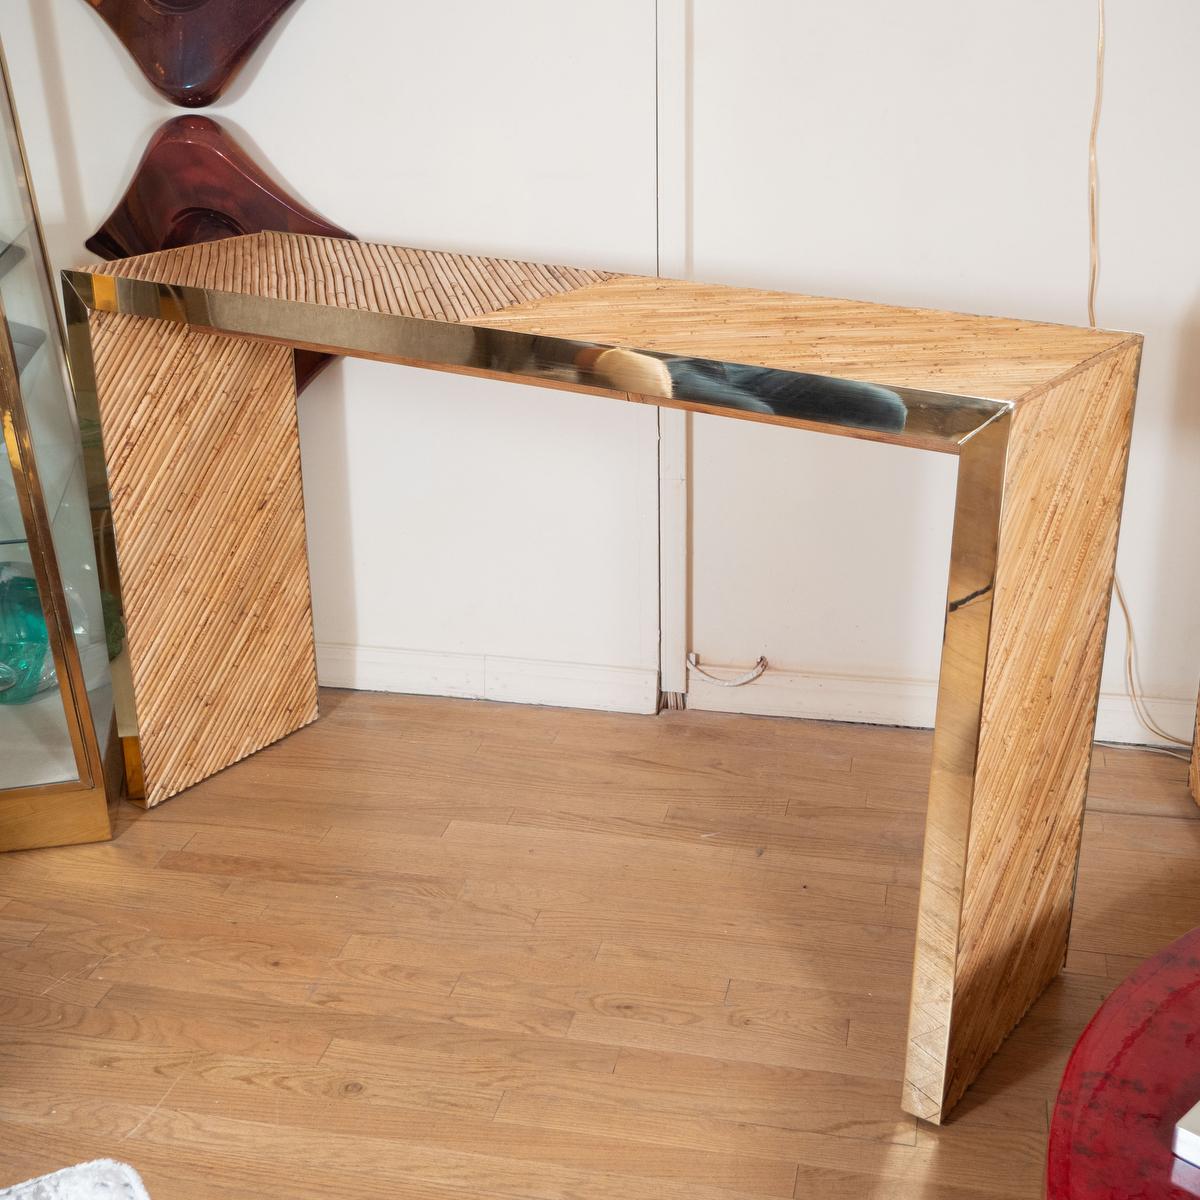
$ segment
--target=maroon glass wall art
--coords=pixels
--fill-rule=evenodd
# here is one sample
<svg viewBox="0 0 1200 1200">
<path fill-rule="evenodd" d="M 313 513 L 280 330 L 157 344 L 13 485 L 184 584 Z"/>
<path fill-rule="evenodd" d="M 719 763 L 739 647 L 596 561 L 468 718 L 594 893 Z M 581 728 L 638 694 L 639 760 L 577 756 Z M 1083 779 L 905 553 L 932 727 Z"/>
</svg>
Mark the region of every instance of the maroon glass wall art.
<svg viewBox="0 0 1200 1200">
<path fill-rule="evenodd" d="M 294 0 L 87 0 L 118 37 L 152 86 L 177 105 L 200 108 L 213 102 L 226 88 L 269 30 Z"/>
<path fill-rule="evenodd" d="M 100 258 L 113 259 L 268 230 L 347 238 L 355 236 L 306 207 L 260 168 L 231 134 L 209 117 L 188 114 L 166 122 L 153 136 L 122 199 L 101 227 L 84 244 Z M 299 350 L 296 355 L 297 387 L 301 390 L 330 359 L 324 355 Z"/>
</svg>

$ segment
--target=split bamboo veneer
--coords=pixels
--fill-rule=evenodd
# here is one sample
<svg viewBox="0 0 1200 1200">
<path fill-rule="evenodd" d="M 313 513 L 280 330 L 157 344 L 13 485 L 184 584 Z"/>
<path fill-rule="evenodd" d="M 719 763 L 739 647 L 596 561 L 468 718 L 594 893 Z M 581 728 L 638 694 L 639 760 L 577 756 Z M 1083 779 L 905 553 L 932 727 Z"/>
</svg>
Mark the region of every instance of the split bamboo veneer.
<svg viewBox="0 0 1200 1200">
<path fill-rule="evenodd" d="M 317 705 L 291 353 L 297 347 L 510 379 L 955 454 L 959 467 L 902 1102 L 909 1113 L 939 1122 L 1060 967 L 1065 955 L 1141 344 L 1137 335 L 750 290 L 270 232 L 64 273 L 74 373 L 82 409 L 94 408 L 102 426 L 148 805 L 155 804 L 315 718 Z"/>
</svg>

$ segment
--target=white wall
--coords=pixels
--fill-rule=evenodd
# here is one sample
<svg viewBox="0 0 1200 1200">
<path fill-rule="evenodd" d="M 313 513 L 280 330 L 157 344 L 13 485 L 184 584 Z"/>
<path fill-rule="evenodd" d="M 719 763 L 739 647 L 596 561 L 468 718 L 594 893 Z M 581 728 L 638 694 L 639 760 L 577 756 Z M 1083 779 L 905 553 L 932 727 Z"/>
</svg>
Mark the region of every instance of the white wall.
<svg viewBox="0 0 1200 1200">
<path fill-rule="evenodd" d="M 355 0 L 353 7 L 303 0 L 283 19 L 212 116 L 229 123 L 302 198 L 365 237 L 653 272 L 657 245 L 666 271 L 714 280 L 1080 323 L 1086 318 L 1086 143 L 1093 79 L 1095 0 L 964 5 L 960 0 L 750 0 L 592 0 L 588 3 Z M 656 433 L 653 409 L 357 362 L 333 369 L 302 400 L 304 459 L 323 678 L 342 682 L 644 709 L 652 702 L 658 631 Z M 664 595 L 664 612 L 687 611 L 690 645 L 706 662 L 745 665 L 764 653 L 779 671 L 739 691 L 692 687 L 690 702 L 888 720 L 931 720 L 955 464 L 917 452 L 698 417 L 691 422 L 691 597 Z M 1192 0 L 1109 0 L 1108 74 L 1101 140 L 1101 324 L 1147 334 L 1120 566 L 1141 635 L 1144 685 L 1161 720 L 1187 735 L 1200 665 L 1196 392 L 1200 379 L 1200 235 L 1194 213 L 1200 170 L 1192 125 L 1200 104 L 1200 10 Z M 82 0 L 0 0 L 0 17 L 56 266 L 79 261 L 81 241 L 107 213 L 156 125 L 171 115 Z M 1101 733 L 1142 740 L 1120 694 L 1123 637 L 1113 620 Z"/>
<path fill-rule="evenodd" d="M 967 5 L 958 0 L 815 2 L 693 0 L 689 255 L 697 279 L 1085 324 L 1087 139 L 1094 79 L 1096 0 Z M 692 647 L 708 662 L 745 665 L 764 653 L 782 675 L 739 690 L 694 687 L 688 703 L 931 722 L 955 464 L 947 459 L 707 418 L 694 419 Z M 1191 0 L 1109 0 L 1107 77 L 1100 144 L 1102 275 L 1097 314 L 1101 325 L 1145 332 L 1146 344 L 1119 562 L 1138 628 L 1144 685 L 1162 722 L 1189 738 L 1200 669 L 1199 570 L 1192 548 L 1200 542 L 1200 449 L 1197 445 L 1200 326 L 1200 163 L 1194 126 L 1200 107 L 1200 7 Z M 1103 686 L 1100 734 L 1144 740 L 1122 698 L 1123 633 L 1114 614 Z"/>
<path fill-rule="evenodd" d="M 657 697 L 657 438 L 655 410 L 600 399 L 354 361 L 332 367 L 301 399 L 301 427 L 320 670 L 323 682 L 653 711 Z M 203 111 L 230 127 L 289 188 L 325 215 L 366 238 L 653 273 L 655 267 L 654 10 L 643 0 L 564 6 L 553 0 L 522 0 L 501 6 L 454 0 L 425 4 L 356 0 L 349 6 L 310 0 L 287 12 L 223 100 Z M 87 260 L 82 244 L 118 199 L 154 128 L 179 112 L 154 93 L 98 16 L 81 0 L 0 0 L 2 28 L 55 268 Z"/>
</svg>

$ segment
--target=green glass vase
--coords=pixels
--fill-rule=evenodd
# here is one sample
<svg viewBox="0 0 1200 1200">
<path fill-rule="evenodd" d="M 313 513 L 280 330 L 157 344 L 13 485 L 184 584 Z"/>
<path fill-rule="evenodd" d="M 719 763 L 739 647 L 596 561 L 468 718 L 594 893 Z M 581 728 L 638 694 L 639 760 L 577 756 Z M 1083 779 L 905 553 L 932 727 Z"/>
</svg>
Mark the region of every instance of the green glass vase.
<svg viewBox="0 0 1200 1200">
<path fill-rule="evenodd" d="M 39 693 L 55 686 L 56 674 L 43 607 L 29 563 L 0 562 L 0 704 L 18 704 L 27 702 Z M 87 641 L 88 621 L 83 604 L 73 588 L 66 586 L 64 592 L 72 627 L 70 632 L 78 640 Z"/>
<path fill-rule="evenodd" d="M 55 676 L 46 623 L 35 580 L 27 573 L 28 569 L 21 564 L 0 563 L 0 703 L 17 704 L 26 702 L 39 692 L 54 685 Z"/>
</svg>

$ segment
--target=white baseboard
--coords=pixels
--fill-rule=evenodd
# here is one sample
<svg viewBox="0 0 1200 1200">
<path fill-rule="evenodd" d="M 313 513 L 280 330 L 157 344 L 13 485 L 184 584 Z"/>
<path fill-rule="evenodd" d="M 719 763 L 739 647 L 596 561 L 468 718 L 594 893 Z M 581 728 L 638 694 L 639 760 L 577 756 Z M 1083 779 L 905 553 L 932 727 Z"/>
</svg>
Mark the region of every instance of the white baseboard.
<svg viewBox="0 0 1200 1200">
<path fill-rule="evenodd" d="M 655 670 L 482 655 L 321 643 L 317 645 L 318 678 L 324 686 L 481 699 L 646 714 L 657 710 L 658 676 Z M 929 728 L 933 724 L 936 700 L 936 681 L 797 673 L 769 668 L 757 681 L 735 688 L 725 688 L 693 675 L 688 684 L 687 706 L 700 710 Z M 1137 721 L 1126 693 L 1101 693 L 1096 732 L 1097 740 L 1135 744 L 1167 744 L 1147 733 Z M 1196 717 L 1194 699 L 1146 697 L 1146 704 L 1159 726 L 1188 739 Z M 716 676 L 736 676 L 743 668 L 704 667 Z"/>
<path fill-rule="evenodd" d="M 483 655 L 336 644 L 317 643 L 318 679 L 323 686 L 479 699 L 646 714 L 657 711 L 658 675 L 656 670 Z"/>
<path fill-rule="evenodd" d="M 687 707 L 705 710 L 917 727 L 932 727 L 936 700 L 936 682 L 800 673 L 768 668 L 757 680 L 737 688 L 723 687 L 691 673 L 687 693 Z M 737 677 L 745 668 L 711 667 L 705 662 L 702 669 L 717 677 Z"/>
<path fill-rule="evenodd" d="M 704 710 L 929 728 L 933 725 L 936 702 L 936 681 L 809 674 L 768 669 L 759 679 L 738 688 L 725 688 L 692 674 L 688 686 L 687 707 Z M 1096 740 L 1138 744 L 1167 744 L 1140 726 L 1126 693 L 1101 693 L 1097 716 Z M 1145 703 L 1158 725 L 1190 741 L 1196 710 L 1194 698 L 1146 697 Z M 704 669 L 714 675 L 733 677 L 743 672 L 744 667 L 712 668 L 705 664 Z"/>
<path fill-rule="evenodd" d="M 1110 742 L 1168 746 L 1173 744 L 1147 732 L 1136 719 L 1128 693 L 1101 693 L 1097 714 L 1096 740 Z M 1191 744 L 1196 719 L 1196 698 L 1143 697 L 1143 702 L 1153 719 L 1160 727 Z"/>
</svg>

